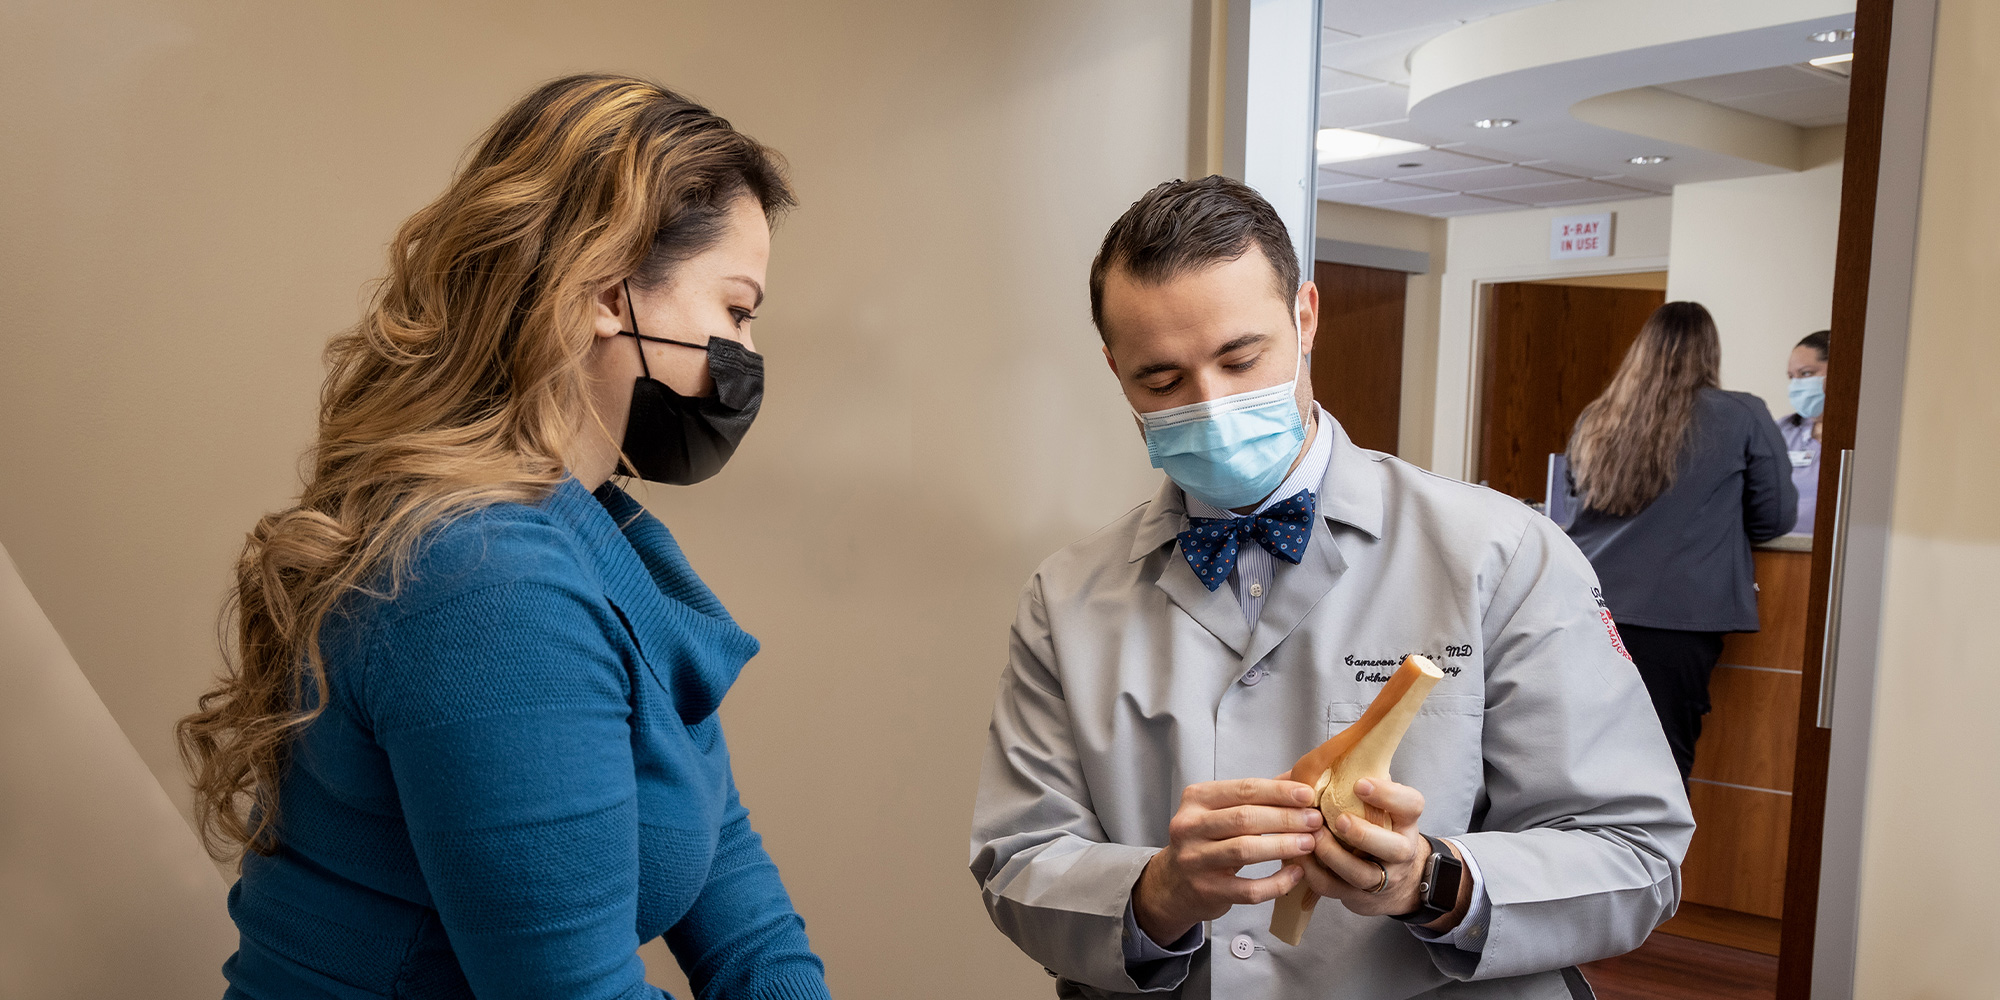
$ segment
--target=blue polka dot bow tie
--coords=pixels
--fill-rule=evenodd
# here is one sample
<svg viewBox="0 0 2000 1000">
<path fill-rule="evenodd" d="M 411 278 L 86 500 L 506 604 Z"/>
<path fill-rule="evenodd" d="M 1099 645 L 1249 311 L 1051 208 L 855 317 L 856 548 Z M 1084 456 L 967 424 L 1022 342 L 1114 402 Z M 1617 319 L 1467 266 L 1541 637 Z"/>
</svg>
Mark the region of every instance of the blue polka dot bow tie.
<svg viewBox="0 0 2000 1000">
<path fill-rule="evenodd" d="M 1299 563 L 1307 546 L 1316 500 L 1311 491 L 1302 491 L 1254 516 L 1230 518 L 1189 517 L 1190 527 L 1177 535 L 1181 551 L 1197 577 L 1211 591 L 1215 591 L 1236 567 L 1242 538 L 1254 540 L 1277 557 L 1293 564 Z"/>
</svg>

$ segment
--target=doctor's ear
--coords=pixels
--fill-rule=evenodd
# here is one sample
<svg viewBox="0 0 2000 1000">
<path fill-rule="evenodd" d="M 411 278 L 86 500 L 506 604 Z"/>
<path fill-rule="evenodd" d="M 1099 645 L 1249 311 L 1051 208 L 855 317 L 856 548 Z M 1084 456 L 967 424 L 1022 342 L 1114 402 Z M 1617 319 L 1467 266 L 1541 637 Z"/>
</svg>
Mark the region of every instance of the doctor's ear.
<svg viewBox="0 0 2000 1000">
<path fill-rule="evenodd" d="M 627 304 L 625 293 L 626 282 L 611 283 L 593 297 L 592 319 L 593 333 L 599 338 L 614 337 L 624 330 L 628 321 L 626 314 Z"/>
<path fill-rule="evenodd" d="M 1316 285 L 1311 281 L 1305 281 L 1299 290 L 1295 304 L 1299 311 L 1302 352 L 1309 355 L 1313 352 L 1317 329 L 1319 301 Z"/>
<path fill-rule="evenodd" d="M 1102 352 L 1108 366 L 1115 377 L 1119 374 L 1117 364 L 1107 344 L 1101 346 Z"/>
</svg>

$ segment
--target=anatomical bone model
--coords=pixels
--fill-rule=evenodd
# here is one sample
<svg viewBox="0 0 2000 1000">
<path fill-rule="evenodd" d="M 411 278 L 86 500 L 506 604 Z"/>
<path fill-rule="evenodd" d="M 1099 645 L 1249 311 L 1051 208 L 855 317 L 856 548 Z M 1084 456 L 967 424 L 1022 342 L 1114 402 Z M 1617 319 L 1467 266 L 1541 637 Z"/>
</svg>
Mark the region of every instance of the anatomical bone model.
<svg viewBox="0 0 2000 1000">
<path fill-rule="evenodd" d="M 1388 780 L 1390 760 L 1423 702 L 1443 674 L 1431 661 L 1420 655 L 1409 655 L 1380 691 L 1361 718 L 1301 758 L 1288 775 L 1291 780 L 1314 785 L 1315 799 L 1330 832 L 1342 812 L 1387 828 L 1390 820 L 1385 813 L 1361 802 L 1354 794 L 1355 783 L 1364 778 Z M 1275 904 L 1270 930 L 1274 936 L 1290 945 L 1299 944 L 1319 898 L 1303 880 Z"/>
</svg>

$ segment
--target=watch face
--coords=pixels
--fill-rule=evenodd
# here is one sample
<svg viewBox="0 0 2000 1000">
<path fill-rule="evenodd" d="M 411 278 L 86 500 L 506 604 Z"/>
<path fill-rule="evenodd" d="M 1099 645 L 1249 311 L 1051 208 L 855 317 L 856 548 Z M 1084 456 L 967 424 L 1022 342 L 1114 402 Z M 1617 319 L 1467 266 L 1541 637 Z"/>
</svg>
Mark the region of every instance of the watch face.
<svg viewBox="0 0 2000 1000">
<path fill-rule="evenodd" d="M 1431 860 L 1430 870 L 1421 890 L 1424 901 L 1449 912 L 1456 904 L 1458 884 L 1461 872 L 1461 865 L 1449 855 L 1434 854 Z"/>
</svg>

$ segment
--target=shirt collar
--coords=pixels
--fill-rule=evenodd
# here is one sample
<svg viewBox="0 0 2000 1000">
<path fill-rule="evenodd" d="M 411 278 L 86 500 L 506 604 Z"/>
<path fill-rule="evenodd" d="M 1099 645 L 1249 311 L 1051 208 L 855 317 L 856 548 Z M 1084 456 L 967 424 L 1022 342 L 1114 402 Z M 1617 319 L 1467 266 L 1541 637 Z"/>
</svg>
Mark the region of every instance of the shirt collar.
<svg viewBox="0 0 2000 1000">
<path fill-rule="evenodd" d="M 1289 498 L 1316 481 L 1318 485 L 1316 510 L 1324 519 L 1353 527 L 1373 538 L 1380 538 L 1383 524 L 1382 483 L 1373 466 L 1389 457 L 1355 447 L 1336 420 L 1315 402 L 1314 407 L 1318 431 L 1306 457 L 1272 496 L 1259 506 L 1258 511 Z M 1137 525 L 1129 559 L 1136 561 L 1171 541 L 1187 526 L 1187 516 L 1237 516 L 1229 512 L 1209 513 L 1217 509 L 1190 497 L 1169 478 L 1163 476 L 1161 485 Z"/>
</svg>

